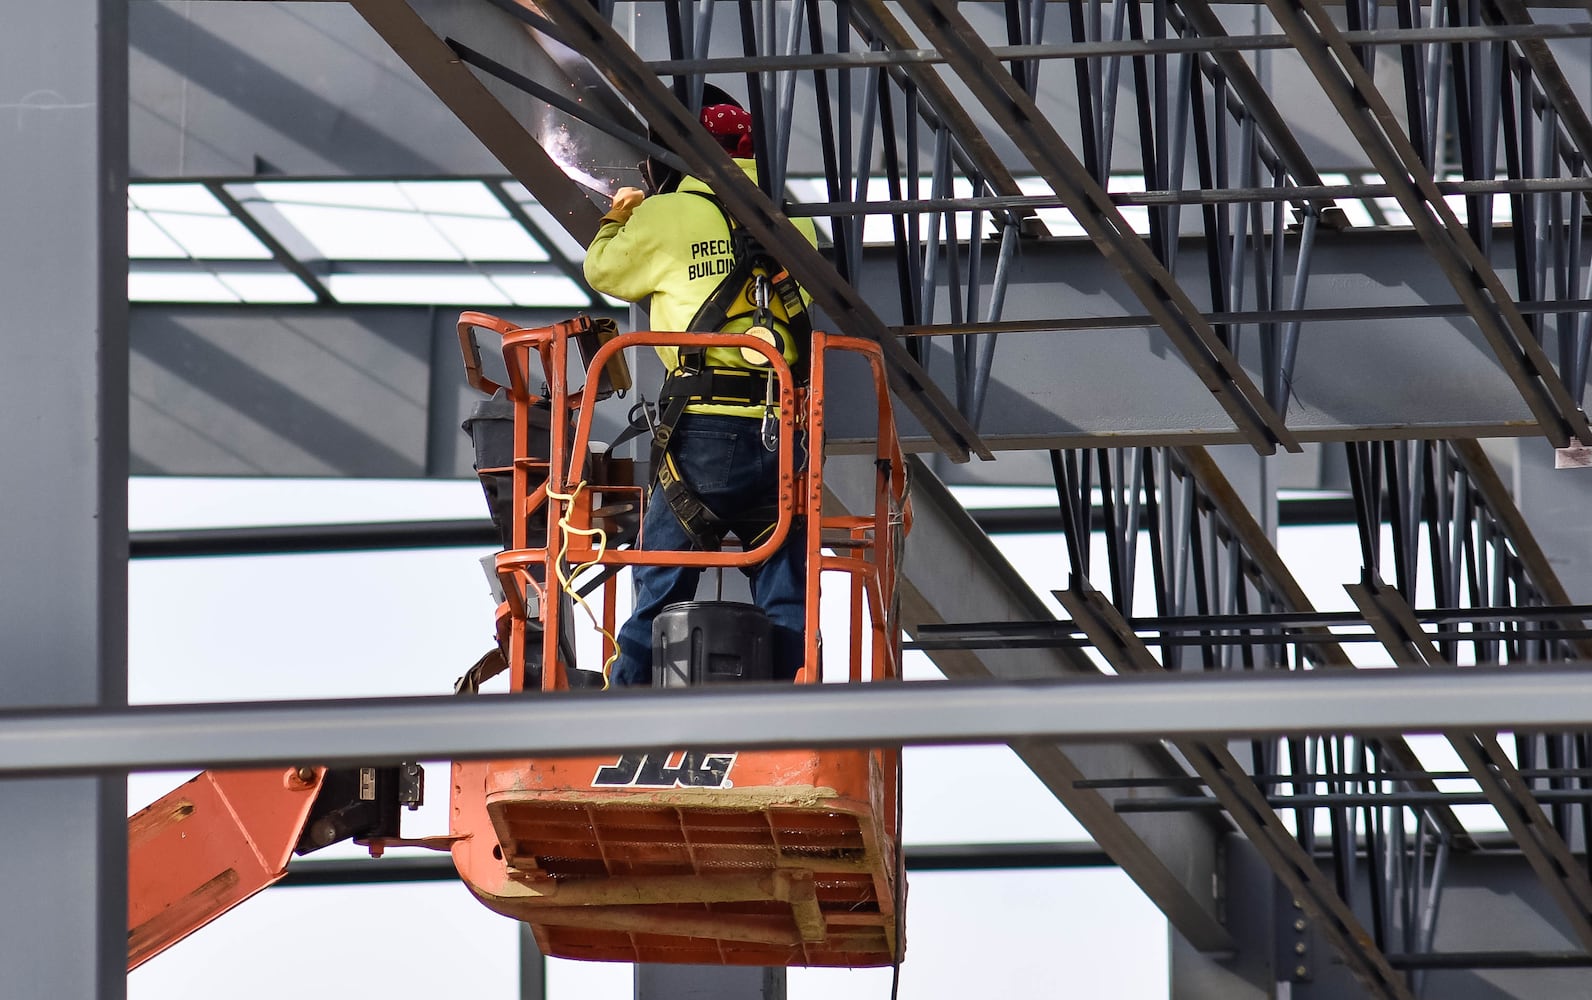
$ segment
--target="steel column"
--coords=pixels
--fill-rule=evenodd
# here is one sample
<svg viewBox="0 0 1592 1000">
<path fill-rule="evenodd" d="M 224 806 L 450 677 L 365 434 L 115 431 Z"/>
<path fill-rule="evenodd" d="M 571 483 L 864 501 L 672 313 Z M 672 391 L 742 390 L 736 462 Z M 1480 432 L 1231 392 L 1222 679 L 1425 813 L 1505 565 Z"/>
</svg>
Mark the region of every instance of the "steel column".
<svg viewBox="0 0 1592 1000">
<path fill-rule="evenodd" d="M 522 922 L 518 927 L 517 937 L 519 956 L 519 991 L 518 1000 L 547 1000 L 546 989 L 546 958 L 540 951 L 530 925 Z M 441 878 L 450 881 L 457 877 L 457 871 L 451 863 L 444 861 L 441 865 Z"/>
<path fill-rule="evenodd" d="M 785 968 L 640 964 L 635 967 L 635 1000 L 785 1000 L 787 973 Z"/>
<path fill-rule="evenodd" d="M 8 415 L 0 424 L 0 488 L 5 516 L 0 519 L 0 629 L 6 655 L 0 667 L 0 709 L 27 711 L 64 706 L 89 716 L 126 705 L 126 583 L 127 371 L 126 214 L 128 73 L 126 0 L 10 7 L 0 42 L 0 176 L 0 300 L 7 310 L 0 342 L 0 394 Z M 69 778 L 0 780 L 0 830 L 6 831 L 0 870 L 0 967 L 8 996 L 118 1000 L 126 995 L 127 862 L 125 770 L 110 761 L 99 773 Z"/>
</svg>

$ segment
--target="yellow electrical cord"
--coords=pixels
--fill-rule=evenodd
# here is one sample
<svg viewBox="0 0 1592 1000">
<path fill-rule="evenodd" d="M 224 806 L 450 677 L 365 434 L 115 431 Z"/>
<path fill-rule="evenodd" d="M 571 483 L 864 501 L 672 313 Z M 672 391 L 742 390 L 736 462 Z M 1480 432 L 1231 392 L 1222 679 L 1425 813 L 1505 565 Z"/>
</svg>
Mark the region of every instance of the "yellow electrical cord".
<svg viewBox="0 0 1592 1000">
<path fill-rule="evenodd" d="M 568 519 L 572 504 L 588 484 L 584 479 L 574 486 L 569 494 L 558 493 L 549 484 L 546 496 L 564 503 L 564 509 L 557 523 L 560 530 L 560 549 L 553 569 L 563 591 L 584 609 L 592 624 L 608 641 L 614 652 L 605 659 L 602 669 L 605 691 L 609 686 L 610 669 L 618 656 L 618 640 L 602 626 L 591 606 L 573 587 L 573 580 L 586 570 L 600 563 L 606 549 L 607 539 L 606 532 L 600 528 L 578 528 L 569 523 Z M 596 551 L 592 559 L 576 567 L 567 576 L 563 570 L 571 534 L 597 538 Z"/>
</svg>

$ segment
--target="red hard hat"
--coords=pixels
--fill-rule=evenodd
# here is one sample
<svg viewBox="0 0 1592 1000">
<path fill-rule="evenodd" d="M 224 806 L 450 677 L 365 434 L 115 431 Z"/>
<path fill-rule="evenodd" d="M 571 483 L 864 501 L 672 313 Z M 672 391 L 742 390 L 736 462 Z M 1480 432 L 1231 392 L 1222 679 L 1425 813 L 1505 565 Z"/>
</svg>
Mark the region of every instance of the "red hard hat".
<svg viewBox="0 0 1592 1000">
<path fill-rule="evenodd" d="M 752 138 L 752 117 L 747 111 L 733 104 L 717 104 L 704 107 L 699 117 L 701 123 L 726 151 L 737 157 L 749 158 L 753 155 Z"/>
</svg>

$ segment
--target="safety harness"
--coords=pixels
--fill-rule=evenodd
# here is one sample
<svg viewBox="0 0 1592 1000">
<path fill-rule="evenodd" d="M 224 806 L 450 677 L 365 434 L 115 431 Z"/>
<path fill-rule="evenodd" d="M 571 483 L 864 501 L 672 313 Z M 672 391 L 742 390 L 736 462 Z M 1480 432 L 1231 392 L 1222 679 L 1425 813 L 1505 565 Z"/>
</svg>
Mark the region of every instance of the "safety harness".
<svg viewBox="0 0 1592 1000">
<path fill-rule="evenodd" d="M 744 348 L 741 352 L 748 365 L 760 365 L 764 368 L 709 366 L 705 348 L 681 348 L 675 369 L 668 374 L 660 391 L 657 420 L 652 426 L 651 467 L 664 498 L 695 548 L 716 551 L 731 530 L 750 548 L 772 531 L 779 514 L 773 505 L 746 511 L 731 519 L 721 518 L 710 509 L 683 478 L 669 448 L 676 424 L 692 404 L 763 406 L 762 443 L 770 452 L 778 449 L 777 382 L 762 354 Z M 741 331 L 769 343 L 783 357 L 791 346 L 797 359 L 792 369 L 799 381 L 805 381 L 812 323 L 796 281 L 711 194 L 691 191 L 717 207 L 729 231 L 732 266 L 687 325 L 691 332 L 719 332 L 749 316 L 752 325 Z"/>
</svg>

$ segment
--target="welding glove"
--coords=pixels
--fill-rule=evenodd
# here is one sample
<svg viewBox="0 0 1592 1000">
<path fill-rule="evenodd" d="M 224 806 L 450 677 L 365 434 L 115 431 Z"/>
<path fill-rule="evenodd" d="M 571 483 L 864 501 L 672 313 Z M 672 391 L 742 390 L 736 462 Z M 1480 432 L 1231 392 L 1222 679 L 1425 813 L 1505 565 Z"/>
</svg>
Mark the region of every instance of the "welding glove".
<svg viewBox="0 0 1592 1000">
<path fill-rule="evenodd" d="M 618 222 L 622 224 L 628 220 L 636 207 L 645 197 L 645 193 L 640 189 L 632 187 L 621 187 L 614 195 L 609 211 L 603 216 L 603 222 Z"/>
</svg>

